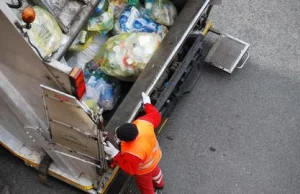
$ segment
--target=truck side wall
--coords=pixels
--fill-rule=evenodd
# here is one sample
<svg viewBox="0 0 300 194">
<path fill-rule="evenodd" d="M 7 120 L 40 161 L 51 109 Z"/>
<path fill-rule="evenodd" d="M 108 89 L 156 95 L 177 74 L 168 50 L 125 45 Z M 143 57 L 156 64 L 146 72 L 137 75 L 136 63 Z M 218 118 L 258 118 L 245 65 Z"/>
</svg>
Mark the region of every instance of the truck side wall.
<svg viewBox="0 0 300 194">
<path fill-rule="evenodd" d="M 22 136 L 26 134 L 25 133 L 21 135 L 20 134 L 18 131 L 18 129 L 22 129 L 24 127 L 22 123 L 17 117 L 11 110 L 7 104 L 2 100 L 0 100 L 0 124 L 3 128 L 8 129 L 10 129 L 11 134 L 19 140 L 23 142 L 24 142 L 25 138 Z M 0 90 L 0 93 L 4 92 L 1 90 Z M 2 94 L 0 94 L 0 95 L 2 96 Z"/>
<path fill-rule="evenodd" d="M 43 107 L 43 103 L 41 95 L 41 90 L 39 86 L 41 84 L 47 85 L 56 89 L 60 89 L 57 85 L 52 78 L 53 76 L 43 63 L 41 61 L 33 50 L 29 47 L 27 43 L 24 39 L 16 29 L 14 25 L 10 22 L 1 10 L 0 15 L 0 27 L 1 31 L 0 42 L 0 49 L 1 53 L 0 62 L 0 69 L 2 73 L 15 89 L 19 93 L 33 110 L 42 123 L 42 125 L 46 126 L 45 112 Z"/>
<path fill-rule="evenodd" d="M 69 78 L 69 73 L 73 69 L 54 60 L 49 64 L 44 64 L 35 52 L 29 45 L 20 32 L 20 30 L 15 27 L 14 23 L 18 21 L 17 17 L 13 13 L 6 5 L 5 2 L 0 1 L 0 27 L 1 31 L 0 36 L 0 124 L 0 131 L 5 130 L 22 142 L 27 147 L 36 151 L 43 150 L 53 159 L 54 163 L 53 165 L 62 171 L 76 178 L 81 177 L 87 177 L 93 180 L 99 178 L 96 173 L 95 166 L 85 162 L 85 158 L 75 153 L 73 154 L 77 159 L 57 153 L 57 151 L 68 152 L 70 151 L 51 144 L 51 139 L 48 130 L 48 126 L 42 93 L 41 84 L 63 92 L 70 93 L 71 89 Z M 36 143 L 33 145 L 33 138 Z"/>
</svg>

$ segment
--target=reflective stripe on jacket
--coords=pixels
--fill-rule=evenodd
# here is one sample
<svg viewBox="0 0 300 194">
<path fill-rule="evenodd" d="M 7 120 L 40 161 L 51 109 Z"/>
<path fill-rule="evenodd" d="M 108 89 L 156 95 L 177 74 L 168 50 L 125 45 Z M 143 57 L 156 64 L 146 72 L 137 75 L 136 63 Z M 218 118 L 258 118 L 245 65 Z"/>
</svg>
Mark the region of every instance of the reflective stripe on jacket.
<svg viewBox="0 0 300 194">
<path fill-rule="evenodd" d="M 129 153 L 138 157 L 143 161 L 140 164 L 136 174 L 141 175 L 146 174 L 152 171 L 158 164 L 161 158 L 162 154 L 161 150 L 154 131 L 154 126 L 150 122 L 142 120 L 137 120 L 132 123 L 137 126 L 139 133 L 137 137 L 134 141 L 128 142 L 126 142 L 122 141 L 121 146 L 121 154 L 124 153 Z"/>
</svg>

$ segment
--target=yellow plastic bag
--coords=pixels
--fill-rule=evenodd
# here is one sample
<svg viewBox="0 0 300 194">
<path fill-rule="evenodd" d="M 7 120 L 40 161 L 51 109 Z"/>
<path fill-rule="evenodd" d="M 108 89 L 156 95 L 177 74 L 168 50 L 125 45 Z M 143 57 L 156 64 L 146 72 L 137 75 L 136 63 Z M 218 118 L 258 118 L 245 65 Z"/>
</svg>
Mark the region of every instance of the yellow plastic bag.
<svg viewBox="0 0 300 194">
<path fill-rule="evenodd" d="M 75 39 L 72 44 L 69 48 L 69 51 L 82 51 L 86 49 L 92 42 L 93 44 L 94 36 L 97 34 L 94 32 L 90 32 L 83 30 L 82 30 Z"/>
<path fill-rule="evenodd" d="M 36 14 L 36 18 L 34 22 L 31 24 L 32 28 L 28 31 L 28 35 L 33 44 L 38 48 L 42 56 L 51 56 L 53 52 L 57 50 L 61 44 L 62 38 L 62 32 L 55 19 L 50 13 L 40 7 L 36 6 L 33 7 L 33 8 Z"/>
<path fill-rule="evenodd" d="M 143 70 L 150 59 L 156 50 L 159 46 L 161 41 L 161 37 L 155 33 L 145 33 L 139 32 L 137 33 L 126 33 L 115 36 L 110 38 L 102 47 L 97 55 L 96 54 L 95 60 L 100 66 L 102 71 L 107 74 L 117 78 L 123 81 L 135 81 L 140 74 Z"/>
</svg>

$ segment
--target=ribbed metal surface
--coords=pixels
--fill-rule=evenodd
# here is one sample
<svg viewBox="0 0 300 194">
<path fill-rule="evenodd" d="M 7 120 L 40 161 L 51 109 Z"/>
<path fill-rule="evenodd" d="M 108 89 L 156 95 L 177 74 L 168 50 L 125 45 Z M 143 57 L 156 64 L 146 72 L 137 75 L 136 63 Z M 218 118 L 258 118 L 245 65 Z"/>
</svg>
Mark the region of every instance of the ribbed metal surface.
<svg viewBox="0 0 300 194">
<path fill-rule="evenodd" d="M 122 194 L 141 194 L 141 193 L 137 187 L 135 181 L 133 177 L 130 178 L 130 179 L 123 190 L 119 193 Z M 162 194 L 162 191 L 161 190 L 157 191 L 156 189 L 155 194 Z"/>
<path fill-rule="evenodd" d="M 209 62 L 216 66 L 226 68 L 224 69 L 230 70 L 233 68 L 235 68 L 237 60 L 240 56 L 241 55 L 243 55 L 242 51 L 244 50 L 246 45 L 236 40 L 226 36 L 222 38 L 217 46 L 213 52 Z"/>
<path fill-rule="evenodd" d="M 120 193 L 125 194 L 141 194 L 136 185 L 134 178 L 131 177 L 126 186 L 126 188 L 124 188 L 124 190 Z"/>
<path fill-rule="evenodd" d="M 82 1 L 74 0 L 34 0 L 37 4 L 42 6 L 46 8 L 57 20 L 58 23 L 62 29 L 65 33 L 68 33 L 70 28 L 71 28 L 71 24 L 76 18 L 78 14 L 85 5 Z"/>
</svg>

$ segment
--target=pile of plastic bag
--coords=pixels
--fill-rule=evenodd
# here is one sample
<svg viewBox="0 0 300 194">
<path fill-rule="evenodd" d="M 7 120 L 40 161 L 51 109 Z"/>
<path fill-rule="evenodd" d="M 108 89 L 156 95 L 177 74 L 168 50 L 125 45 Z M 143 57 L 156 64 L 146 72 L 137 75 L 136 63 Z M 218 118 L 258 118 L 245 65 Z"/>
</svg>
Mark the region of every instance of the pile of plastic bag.
<svg viewBox="0 0 300 194">
<path fill-rule="evenodd" d="M 145 9 L 138 0 L 130 0 L 126 1 L 118 0 L 109 0 L 108 11 L 114 18 L 114 26 L 112 31 L 115 36 L 108 39 L 94 59 L 99 65 L 102 71 L 108 75 L 115 77 L 123 81 L 135 81 L 151 58 L 165 36 L 168 32 L 167 26 L 171 26 L 174 22 L 177 12 L 175 7 L 169 0 L 145 0 Z"/>
<path fill-rule="evenodd" d="M 79 67 L 83 69 L 86 83 L 87 93 L 83 101 L 91 109 L 96 112 L 101 108 L 105 110 L 112 110 L 119 99 L 120 93 L 120 80 L 132 82 L 136 80 L 151 58 L 165 36 L 168 32 L 168 28 L 173 24 L 177 13 L 175 6 L 168 0 L 144 0 L 145 6 L 142 5 L 139 0 L 100 0 L 99 4 L 81 31 L 70 46 L 69 51 L 65 57 L 66 63 L 72 67 Z M 57 50 L 62 43 L 63 34 L 55 19 L 51 14 L 39 7 L 34 7 L 37 17 L 28 33 L 35 45 L 39 48 L 44 56 L 50 55 Z"/>
<path fill-rule="evenodd" d="M 68 62 L 74 66 L 83 66 L 87 62 L 91 60 L 94 55 L 95 60 L 99 65 L 102 71 L 108 75 L 115 77 L 123 81 L 135 81 L 143 70 L 165 36 L 168 32 L 168 26 L 172 25 L 177 14 L 175 6 L 169 0 L 145 0 L 145 8 L 140 4 L 139 0 L 101 0 L 95 12 L 89 20 L 85 29 L 77 37 L 70 48 L 71 51 L 76 51 Z M 103 45 L 103 42 L 97 43 L 99 50 L 98 55 L 94 52 L 90 52 L 92 45 L 96 45 L 94 38 L 97 34 L 103 36 L 108 34 L 110 31 L 115 35 L 110 38 Z"/>
<path fill-rule="evenodd" d="M 175 6 L 168 0 L 144 0 L 145 5 L 142 5 L 139 0 L 100 0 L 100 2 L 86 24 L 73 42 L 63 60 L 67 64 L 72 67 L 78 67 L 83 69 L 86 83 L 87 93 L 83 101 L 90 108 L 96 112 L 101 108 L 105 110 L 112 110 L 119 99 L 121 87 L 120 80 L 132 82 L 136 80 L 158 48 L 162 40 L 168 32 L 168 28 L 173 24 L 177 13 Z M 40 7 L 35 6 L 36 19 L 32 24 L 31 30 L 28 30 L 28 35 L 33 44 L 38 48 L 42 56 L 51 56 L 53 52 L 57 51 L 64 41 L 64 29 L 57 20 L 62 18 L 56 18 L 47 11 Z M 39 5 L 44 5 L 44 1 L 34 0 Z"/>
</svg>

